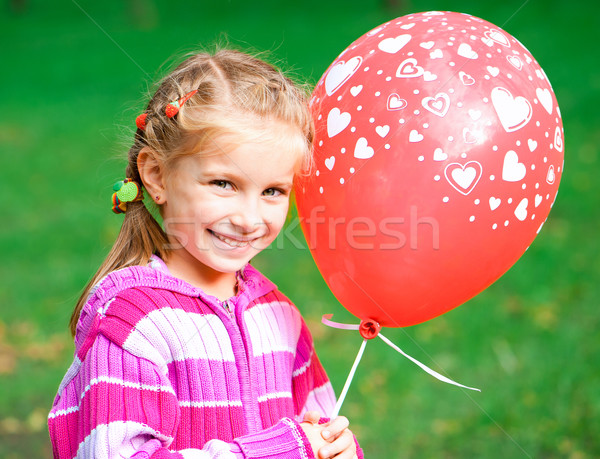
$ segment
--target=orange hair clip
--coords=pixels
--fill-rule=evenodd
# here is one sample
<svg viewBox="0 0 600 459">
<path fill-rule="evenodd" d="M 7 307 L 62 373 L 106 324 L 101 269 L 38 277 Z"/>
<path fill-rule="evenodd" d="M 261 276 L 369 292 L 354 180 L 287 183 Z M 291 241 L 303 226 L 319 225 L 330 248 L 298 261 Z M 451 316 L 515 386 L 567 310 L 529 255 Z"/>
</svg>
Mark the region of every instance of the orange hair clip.
<svg viewBox="0 0 600 459">
<path fill-rule="evenodd" d="M 190 99 L 194 95 L 199 91 L 196 88 L 178 99 L 173 101 L 167 105 L 165 109 L 165 113 L 168 118 L 171 118 L 175 116 L 186 101 Z"/>
</svg>

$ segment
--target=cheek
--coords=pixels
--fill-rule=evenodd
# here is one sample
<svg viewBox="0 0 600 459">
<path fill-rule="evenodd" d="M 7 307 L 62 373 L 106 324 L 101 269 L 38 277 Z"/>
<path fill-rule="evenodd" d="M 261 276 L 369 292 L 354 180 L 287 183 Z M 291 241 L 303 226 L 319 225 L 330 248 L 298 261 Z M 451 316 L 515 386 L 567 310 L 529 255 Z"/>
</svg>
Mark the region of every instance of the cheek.
<svg viewBox="0 0 600 459">
<path fill-rule="evenodd" d="M 288 212 L 289 206 L 289 202 L 284 205 L 279 206 L 276 208 L 274 208 L 270 214 L 269 220 L 271 229 L 275 234 L 279 233 L 283 227 L 285 223 Z"/>
</svg>

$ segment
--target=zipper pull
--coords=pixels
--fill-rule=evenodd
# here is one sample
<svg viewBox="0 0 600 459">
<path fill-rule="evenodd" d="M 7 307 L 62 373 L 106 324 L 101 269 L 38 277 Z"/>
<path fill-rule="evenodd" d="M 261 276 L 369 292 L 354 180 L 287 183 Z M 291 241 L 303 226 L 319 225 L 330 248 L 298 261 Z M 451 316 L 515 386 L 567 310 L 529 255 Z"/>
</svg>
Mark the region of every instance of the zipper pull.
<svg viewBox="0 0 600 459">
<path fill-rule="evenodd" d="M 229 300 L 225 300 L 223 303 L 223 306 L 224 308 L 229 314 L 232 319 L 234 318 L 234 311 L 229 302 Z"/>
</svg>

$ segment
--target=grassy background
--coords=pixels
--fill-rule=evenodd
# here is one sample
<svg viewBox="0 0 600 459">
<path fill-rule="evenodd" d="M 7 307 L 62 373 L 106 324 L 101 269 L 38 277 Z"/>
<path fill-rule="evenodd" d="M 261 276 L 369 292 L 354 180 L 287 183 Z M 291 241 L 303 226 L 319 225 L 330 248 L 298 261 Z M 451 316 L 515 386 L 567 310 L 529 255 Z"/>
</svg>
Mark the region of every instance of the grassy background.
<svg viewBox="0 0 600 459">
<path fill-rule="evenodd" d="M 493 2 L 372 0 L 292 1 L 104 1 L 53 2 L 17 0 L 0 4 L 0 39 L 2 60 L 0 114 L 0 191 L 3 220 L 0 231 L 0 458 L 51 457 L 45 419 L 73 349 L 66 325 L 79 291 L 102 260 L 118 230 L 121 219 L 109 212 L 112 183 L 121 177 L 134 118 L 146 100 L 147 88 L 170 58 L 227 36 L 231 42 L 271 53 L 314 83 L 342 49 L 369 29 L 392 18 L 413 12 L 438 9 L 468 12 L 505 28 L 528 47 L 550 77 L 561 107 L 566 135 L 566 168 L 558 198 L 547 224 L 529 251 L 501 280 L 465 305 L 427 323 L 405 329 L 388 330 L 387 335 L 405 351 L 462 382 L 480 387 L 485 391 L 473 394 L 436 382 L 379 341 L 370 344 L 343 409 L 369 458 L 517 458 L 600 457 L 600 341 L 598 337 L 600 284 L 598 148 L 600 141 L 600 76 L 597 47 L 600 9 L 598 2 L 543 0 Z M 321 358 L 339 393 L 361 340 L 357 335 L 328 329 L 317 324 L 322 313 L 334 311 L 339 319 L 351 319 L 327 289 L 308 252 L 285 242 L 283 250 L 268 250 L 256 262 L 300 307 L 313 330 Z"/>
</svg>

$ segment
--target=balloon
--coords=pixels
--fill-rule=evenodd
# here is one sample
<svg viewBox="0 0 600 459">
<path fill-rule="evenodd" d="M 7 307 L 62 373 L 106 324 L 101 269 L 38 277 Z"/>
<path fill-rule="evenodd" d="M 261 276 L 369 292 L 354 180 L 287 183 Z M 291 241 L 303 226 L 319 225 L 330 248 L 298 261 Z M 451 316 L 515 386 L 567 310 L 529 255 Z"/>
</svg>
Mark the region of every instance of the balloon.
<svg viewBox="0 0 600 459">
<path fill-rule="evenodd" d="M 513 265 L 533 241 L 545 221 L 555 199 L 563 169 L 563 129 L 559 108 L 548 78 L 528 50 L 511 35 L 490 23 L 470 15 L 448 12 L 426 12 L 397 18 L 377 27 L 355 41 L 336 58 L 316 86 L 310 102 L 316 130 L 314 142 L 315 174 L 296 183 L 295 191 L 302 228 L 318 268 L 337 299 L 356 317 L 390 327 L 407 326 L 423 322 L 457 307 L 490 285 Z"/>
</svg>

